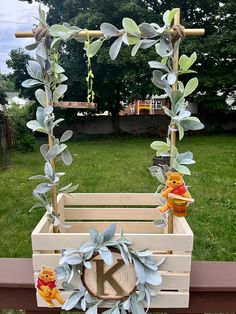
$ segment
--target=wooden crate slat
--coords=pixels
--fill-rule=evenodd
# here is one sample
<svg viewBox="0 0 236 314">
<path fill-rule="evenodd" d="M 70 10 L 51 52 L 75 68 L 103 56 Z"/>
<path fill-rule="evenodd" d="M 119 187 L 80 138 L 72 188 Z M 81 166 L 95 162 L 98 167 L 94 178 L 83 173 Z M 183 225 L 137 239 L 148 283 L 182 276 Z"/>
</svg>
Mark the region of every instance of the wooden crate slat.
<svg viewBox="0 0 236 314">
<path fill-rule="evenodd" d="M 150 220 L 159 219 L 159 214 L 156 208 L 125 208 L 119 207 L 121 208 L 65 208 L 64 213 L 65 219 L 68 220 L 123 220 Z"/>
<path fill-rule="evenodd" d="M 180 273 L 183 272 L 189 272 L 191 267 L 191 254 L 184 255 L 178 254 L 179 255 L 169 254 L 155 254 L 154 252 L 154 256 L 158 261 L 165 257 L 165 261 L 158 267 L 160 271 L 161 270 L 176 272 Z M 59 261 L 61 257 L 61 254 L 42 254 L 34 253 L 32 257 L 33 261 L 33 268 L 36 272 L 40 270 L 42 265 L 46 265 L 54 268 L 58 266 L 59 265 Z"/>
<path fill-rule="evenodd" d="M 149 248 L 150 250 L 161 251 L 163 252 L 167 250 L 186 251 L 192 251 L 193 243 L 193 238 L 191 235 L 171 234 L 134 234 L 130 233 L 127 238 L 133 242 L 133 246 L 137 249 Z M 89 234 L 83 233 L 80 234 L 76 233 L 68 233 L 52 234 L 43 233 L 39 234 L 32 234 L 32 246 L 33 250 L 59 250 L 71 247 L 79 247 L 81 242 L 89 242 L 90 240 Z"/>
<path fill-rule="evenodd" d="M 122 229 L 126 234 L 135 233 L 141 233 L 148 234 L 152 233 L 155 234 L 159 234 L 163 233 L 163 229 L 159 228 L 158 228 L 151 222 L 129 222 L 126 221 L 122 222 L 116 222 L 116 233 L 120 233 Z M 89 231 L 93 228 L 95 228 L 98 232 L 102 232 L 107 228 L 110 223 L 106 222 L 96 222 L 92 221 L 94 222 L 70 222 L 66 223 L 71 227 L 67 229 L 66 230 L 67 233 L 74 233 L 78 232 L 83 233 L 89 233 Z"/>
<path fill-rule="evenodd" d="M 91 205 L 98 206 L 105 205 L 107 206 L 112 205 L 123 206 L 127 206 L 138 205 L 136 206 L 149 205 L 157 206 L 161 203 L 158 195 L 154 193 L 74 193 L 70 195 L 72 196 L 64 195 L 64 205 L 78 205 L 82 206 Z"/>
<path fill-rule="evenodd" d="M 190 275 L 189 273 L 181 274 L 164 272 L 160 272 L 162 276 L 163 280 L 162 284 L 159 286 L 158 287 L 159 290 L 163 289 L 166 290 L 180 290 L 178 291 L 184 290 L 188 290 L 189 287 Z M 63 290 L 62 283 L 61 279 L 60 281 L 59 279 L 57 282 L 57 287 L 61 290 Z M 34 275 L 34 280 L 36 283 L 38 276 L 38 272 L 35 272 Z M 153 288 L 155 289 L 154 285 Z"/>
<path fill-rule="evenodd" d="M 151 304 L 151 308 L 187 308 L 189 303 L 189 293 L 187 292 L 169 292 L 165 291 L 167 292 L 159 292 L 156 296 L 152 298 Z M 46 303 L 42 298 L 37 295 L 37 302 L 39 307 L 47 307 Z M 63 291 L 61 293 L 63 299 L 67 299 L 70 295 L 73 292 Z M 110 308 L 112 304 L 108 303 L 106 303 L 100 307 L 107 308 L 105 307 Z M 57 306 L 60 307 L 60 306 L 57 302 Z"/>
</svg>

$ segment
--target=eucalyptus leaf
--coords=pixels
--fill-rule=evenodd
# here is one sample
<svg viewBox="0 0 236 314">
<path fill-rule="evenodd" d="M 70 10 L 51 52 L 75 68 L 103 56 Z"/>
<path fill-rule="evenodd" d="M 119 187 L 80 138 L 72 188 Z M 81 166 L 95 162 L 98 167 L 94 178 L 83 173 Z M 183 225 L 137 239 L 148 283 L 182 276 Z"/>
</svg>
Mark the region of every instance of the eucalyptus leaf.
<svg viewBox="0 0 236 314">
<path fill-rule="evenodd" d="M 165 114 L 169 116 L 169 117 L 173 117 L 173 112 L 166 107 L 167 106 L 162 106 L 163 111 L 164 109 Z"/>
<path fill-rule="evenodd" d="M 44 158 L 45 159 L 47 153 L 49 148 L 48 144 L 42 144 L 40 147 L 40 151 L 42 155 Z"/>
<path fill-rule="evenodd" d="M 59 151 L 59 146 L 60 145 L 56 144 L 51 147 L 49 149 L 45 157 L 45 158 L 47 161 L 52 160 L 55 158 Z"/>
<path fill-rule="evenodd" d="M 181 126 L 182 123 L 182 121 L 180 125 L 180 123 L 177 124 L 179 135 L 179 140 L 183 140 L 182 139 L 184 136 L 184 129 L 182 125 Z"/>
<path fill-rule="evenodd" d="M 138 282 L 142 284 L 144 284 L 146 280 L 145 275 L 145 271 L 144 267 L 141 262 L 134 258 L 133 257 L 133 261 L 135 269 L 136 274 L 138 278 Z"/>
<path fill-rule="evenodd" d="M 98 250 L 101 257 L 105 263 L 106 264 L 109 266 L 112 266 L 113 262 L 113 259 L 111 251 L 108 249 L 105 251 L 100 248 L 99 250 Z"/>
<path fill-rule="evenodd" d="M 123 40 L 122 37 L 120 37 L 116 39 L 111 46 L 109 52 L 109 54 L 112 60 L 115 60 L 119 53 L 120 49 L 122 45 Z"/>
<path fill-rule="evenodd" d="M 32 131 L 36 131 L 47 134 L 47 130 L 36 120 L 32 120 L 28 122 L 27 125 L 28 128 L 32 129 Z"/>
<path fill-rule="evenodd" d="M 130 18 L 123 18 L 122 23 L 124 30 L 130 34 L 136 36 L 141 36 L 141 32 L 140 32 L 139 28 L 135 22 L 135 21 Z"/>
<path fill-rule="evenodd" d="M 34 79 L 28 79 L 24 81 L 23 80 L 22 85 L 23 87 L 28 88 L 36 87 L 36 86 L 41 84 L 43 83 L 39 81 Z"/>
<path fill-rule="evenodd" d="M 77 292 L 73 292 L 65 302 L 62 306 L 62 309 L 68 311 L 74 308 L 78 303 L 83 296 L 83 291 L 77 291 L 79 292 L 75 291 Z"/>
<path fill-rule="evenodd" d="M 64 94 L 67 90 L 67 85 L 62 84 L 62 85 L 57 86 L 54 92 L 53 93 L 53 100 L 56 101 L 64 95 Z"/>
<path fill-rule="evenodd" d="M 146 269 L 145 274 L 146 282 L 152 285 L 160 285 L 162 282 L 162 278 L 161 274 L 157 271 L 152 271 L 148 269 Z"/>
<path fill-rule="evenodd" d="M 160 62 L 156 61 L 149 61 L 148 63 L 151 68 L 153 68 L 166 71 L 166 72 L 170 72 L 169 71 L 168 67 L 164 64 Z"/>
<path fill-rule="evenodd" d="M 62 151 L 61 155 L 62 161 L 63 161 L 65 165 L 70 166 L 73 161 L 73 159 L 71 153 L 66 149 Z"/>
<path fill-rule="evenodd" d="M 163 170 L 162 171 L 161 167 L 158 167 L 156 174 L 156 177 L 159 182 L 164 185 L 165 185 L 166 181 L 166 179 L 164 175 Z"/>
<path fill-rule="evenodd" d="M 170 72 L 169 74 L 168 72 L 167 79 L 167 80 L 170 85 L 173 85 L 176 81 L 177 78 L 174 72 Z"/>
<path fill-rule="evenodd" d="M 52 188 L 52 184 L 46 183 L 40 183 L 35 189 L 36 192 L 41 194 L 44 193 L 45 193 L 51 190 Z"/>
<path fill-rule="evenodd" d="M 198 80 L 195 76 L 195 78 L 190 79 L 186 85 L 184 91 L 184 97 L 186 97 L 194 92 L 198 85 Z"/>
<path fill-rule="evenodd" d="M 96 245 L 91 243 L 85 243 L 87 244 L 83 244 L 80 248 L 79 251 L 82 253 L 87 253 L 91 251 L 95 251 L 94 250 L 96 247 Z"/>
<path fill-rule="evenodd" d="M 146 49 L 151 47 L 157 43 L 157 40 L 145 39 L 144 38 L 141 42 L 140 48 L 142 49 Z"/>
<path fill-rule="evenodd" d="M 113 224 L 109 225 L 107 229 L 103 232 L 104 240 L 106 242 L 112 239 L 114 236 L 116 229 L 116 224 Z"/>
<path fill-rule="evenodd" d="M 37 89 L 35 92 L 35 96 L 37 100 L 40 104 L 41 106 L 45 107 L 46 105 L 46 95 L 45 91 L 41 89 Z"/>
<path fill-rule="evenodd" d="M 71 130 L 66 130 L 62 135 L 60 139 L 60 143 L 64 142 L 68 140 L 72 137 L 73 133 Z"/>
<path fill-rule="evenodd" d="M 181 124 L 185 131 L 186 130 L 199 130 L 204 128 L 204 126 L 197 117 L 189 117 L 181 121 Z"/>
<path fill-rule="evenodd" d="M 152 80 L 153 84 L 162 89 L 168 88 L 169 86 L 168 82 L 166 81 L 168 80 L 162 79 L 163 74 L 162 72 L 158 70 L 154 70 L 153 73 L 153 75 Z"/>
<path fill-rule="evenodd" d="M 133 58 L 136 54 L 142 43 L 142 42 L 140 39 L 133 47 L 131 51 L 131 55 Z"/>
<path fill-rule="evenodd" d="M 44 121 L 45 119 L 45 115 L 44 108 L 40 107 L 37 107 L 36 114 L 36 118 L 39 123 L 42 127 L 45 127 Z"/>
<path fill-rule="evenodd" d="M 37 56 L 41 57 L 42 59 L 47 60 L 48 56 L 47 49 L 45 45 L 44 41 L 41 41 L 37 47 L 36 52 Z"/>
<path fill-rule="evenodd" d="M 56 74 L 57 73 L 59 74 L 64 72 L 66 71 L 57 63 L 54 63 L 53 66 L 53 68 Z"/>
<path fill-rule="evenodd" d="M 34 180 L 37 179 L 41 180 L 45 180 L 45 176 L 41 175 L 34 175 L 36 176 L 32 176 L 28 179 L 30 180 Z"/>
<path fill-rule="evenodd" d="M 50 162 L 47 161 L 45 164 L 44 171 L 46 176 L 52 179 L 54 178 L 54 171 L 52 166 Z"/>
<path fill-rule="evenodd" d="M 89 50 L 90 56 L 91 58 L 96 55 L 96 54 L 99 50 L 101 47 L 103 43 L 103 40 L 102 42 L 99 38 L 98 40 L 94 41 L 90 44 L 90 48 Z"/>
<path fill-rule="evenodd" d="M 43 79 L 41 66 L 40 65 L 37 61 L 29 60 L 27 66 L 26 64 L 27 70 L 30 76 L 34 79 L 42 81 L 41 80 Z"/>
<path fill-rule="evenodd" d="M 113 25 L 109 23 L 102 23 L 100 27 L 101 30 L 104 34 L 105 35 L 108 37 L 118 36 L 117 35 L 119 34 L 119 30 Z"/>
<path fill-rule="evenodd" d="M 167 24 L 167 26 L 170 26 L 173 19 L 178 9 L 176 8 L 174 8 L 170 11 L 169 12 L 167 16 L 167 18 L 165 18 L 166 22 L 165 24 Z"/>
<path fill-rule="evenodd" d="M 177 171 L 186 175 L 191 175 L 191 174 L 190 170 L 185 166 L 183 165 L 179 165 L 176 167 L 175 168 Z"/>
<path fill-rule="evenodd" d="M 35 43 L 25 46 L 25 49 L 29 51 L 31 51 L 35 49 L 36 49 L 40 42 L 35 42 Z"/>
<path fill-rule="evenodd" d="M 63 33 L 71 33 L 70 29 L 63 25 L 56 24 L 52 25 L 49 29 L 49 34 L 54 37 L 61 37 L 59 36 Z"/>
<path fill-rule="evenodd" d="M 156 30 L 151 24 L 147 23 L 143 23 L 138 26 L 138 27 L 141 33 L 141 35 L 147 37 L 151 38 L 157 36 L 157 32 Z"/>
</svg>

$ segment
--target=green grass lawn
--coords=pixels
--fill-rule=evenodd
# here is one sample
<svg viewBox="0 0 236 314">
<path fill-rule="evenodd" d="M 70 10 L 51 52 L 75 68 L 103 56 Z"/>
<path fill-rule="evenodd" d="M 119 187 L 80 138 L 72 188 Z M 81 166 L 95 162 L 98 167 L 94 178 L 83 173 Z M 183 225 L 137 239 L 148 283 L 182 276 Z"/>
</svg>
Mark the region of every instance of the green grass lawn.
<svg viewBox="0 0 236 314">
<path fill-rule="evenodd" d="M 194 254 L 194 260 L 235 260 L 236 250 L 235 231 L 236 227 L 236 138 L 232 136 L 207 136 L 203 137 L 187 137 L 178 146 L 181 152 L 189 150 L 193 152 L 196 165 L 191 166 L 193 175 L 185 180 L 191 187 L 190 191 L 196 201 L 189 210 L 188 221 L 195 235 Z M 151 164 L 151 158 L 154 152 L 148 147 L 153 140 L 149 138 L 142 138 L 120 137 L 84 142 L 70 143 L 69 146 L 74 158 L 73 166 L 66 168 L 60 165 L 60 170 L 65 170 L 67 174 L 64 179 L 64 183 L 80 183 L 79 192 L 155 192 L 157 184 L 156 179 L 150 176 L 148 168 Z M 27 210 L 35 203 L 31 193 L 37 182 L 27 180 L 30 176 L 41 173 L 43 168 L 43 161 L 39 152 L 25 153 L 14 152 L 10 154 L 10 167 L 0 173 L 0 228 L 1 232 L 0 241 L 0 257 L 31 257 L 31 241 L 30 236 L 31 232 L 45 211 L 36 208 L 31 214 Z"/>
</svg>

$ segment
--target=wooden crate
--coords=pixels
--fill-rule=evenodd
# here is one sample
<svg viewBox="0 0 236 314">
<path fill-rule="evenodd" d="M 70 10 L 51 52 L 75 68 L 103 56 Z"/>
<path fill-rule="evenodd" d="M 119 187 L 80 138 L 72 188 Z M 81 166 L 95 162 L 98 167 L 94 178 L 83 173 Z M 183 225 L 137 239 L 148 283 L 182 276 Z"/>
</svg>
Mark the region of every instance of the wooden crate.
<svg viewBox="0 0 236 314">
<path fill-rule="evenodd" d="M 184 308 L 188 307 L 189 299 L 190 272 L 191 264 L 191 254 L 193 246 L 193 234 L 185 218 L 174 217 L 174 234 L 167 234 L 166 228 L 156 228 L 152 221 L 159 218 L 156 208 L 159 203 L 159 199 L 156 194 L 146 193 L 75 193 L 70 196 L 61 194 L 58 197 L 58 207 L 63 223 L 71 225 L 70 229 L 61 229 L 59 234 L 50 233 L 50 224 L 45 214 L 42 218 L 32 233 L 33 264 L 35 279 L 42 265 L 57 267 L 61 255 L 53 252 L 67 248 L 79 248 L 82 241 L 90 241 L 89 232 L 91 228 L 95 228 L 100 232 L 104 231 L 107 226 L 113 222 L 116 223 L 118 236 L 122 228 L 127 238 L 133 242 L 134 248 L 139 249 L 149 248 L 153 252 L 157 259 L 165 257 L 165 261 L 159 268 L 163 277 L 163 282 L 160 287 L 160 291 L 157 296 L 152 299 L 151 307 L 154 308 Z M 44 300 L 37 297 L 39 307 L 47 306 Z M 62 291 L 62 295 L 64 299 L 72 292 Z M 61 282 L 58 285 L 61 290 Z"/>
</svg>

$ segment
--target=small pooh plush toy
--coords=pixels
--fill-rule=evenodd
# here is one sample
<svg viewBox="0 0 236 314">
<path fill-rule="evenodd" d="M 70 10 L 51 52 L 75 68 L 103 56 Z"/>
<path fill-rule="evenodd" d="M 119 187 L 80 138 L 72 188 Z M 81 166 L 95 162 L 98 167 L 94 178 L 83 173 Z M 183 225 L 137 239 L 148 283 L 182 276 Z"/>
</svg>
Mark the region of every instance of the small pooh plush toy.
<svg viewBox="0 0 236 314">
<path fill-rule="evenodd" d="M 172 172 L 168 171 L 166 175 L 167 177 L 166 184 L 165 188 L 161 191 L 161 196 L 166 199 L 166 203 L 158 210 L 162 213 L 166 213 L 165 212 L 172 209 L 175 216 L 184 217 L 186 216 L 187 208 L 189 205 L 189 203 L 194 201 L 191 197 L 191 196 L 186 187 L 184 183 L 183 176 L 183 174 L 176 172 Z"/>
<path fill-rule="evenodd" d="M 48 304 L 49 307 L 54 307 L 55 305 L 53 301 L 53 300 L 57 300 L 61 305 L 65 303 L 64 302 L 56 285 L 56 274 L 53 268 L 45 266 L 42 266 L 38 278 L 36 286 L 38 295 L 42 297 Z"/>
</svg>

